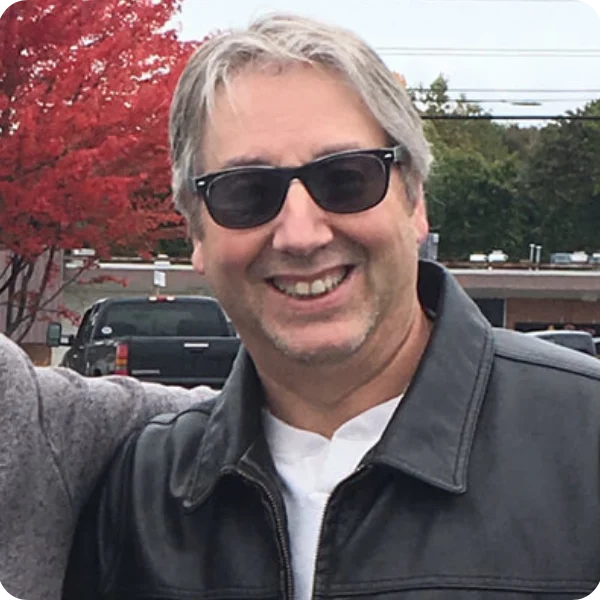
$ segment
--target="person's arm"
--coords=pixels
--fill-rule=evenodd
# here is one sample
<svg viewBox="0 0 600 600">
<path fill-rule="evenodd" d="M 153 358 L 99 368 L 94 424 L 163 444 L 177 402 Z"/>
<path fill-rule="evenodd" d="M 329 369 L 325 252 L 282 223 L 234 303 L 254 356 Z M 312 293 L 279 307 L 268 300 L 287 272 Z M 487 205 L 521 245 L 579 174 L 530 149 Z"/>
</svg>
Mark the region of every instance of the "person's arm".
<svg viewBox="0 0 600 600">
<path fill-rule="evenodd" d="M 49 447 L 55 458 L 75 510 L 79 510 L 93 488 L 98 478 L 123 440 L 135 429 L 142 426 L 154 415 L 166 412 L 178 412 L 202 400 L 215 395 L 215 391 L 207 387 L 200 387 L 192 390 L 141 382 L 132 378 L 116 376 L 92 378 L 83 377 L 68 369 L 36 368 L 35 373 L 44 410 L 42 421 Z"/>
<path fill-rule="evenodd" d="M 58 596 L 77 518 L 91 491 L 116 450 L 129 433 L 158 413 L 182 410 L 216 392 L 207 388 L 188 390 L 141 383 L 130 378 L 85 378 L 69 370 L 57 368 L 36 368 L 20 348 L 0 333 L 0 581 L 9 593 L 17 597 L 31 599 Z"/>
</svg>

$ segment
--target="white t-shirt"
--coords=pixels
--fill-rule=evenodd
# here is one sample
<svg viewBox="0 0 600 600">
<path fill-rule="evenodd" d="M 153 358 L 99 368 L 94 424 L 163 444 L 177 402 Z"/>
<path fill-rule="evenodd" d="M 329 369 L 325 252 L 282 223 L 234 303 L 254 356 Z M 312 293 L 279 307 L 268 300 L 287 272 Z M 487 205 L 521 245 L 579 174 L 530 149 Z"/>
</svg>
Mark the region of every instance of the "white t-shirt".
<svg viewBox="0 0 600 600">
<path fill-rule="evenodd" d="M 379 440 L 400 401 L 399 396 L 364 412 L 345 423 L 335 431 L 331 439 L 315 433 L 293 427 L 275 417 L 268 410 L 263 410 L 263 420 L 266 437 L 279 475 L 283 483 L 285 504 L 287 512 L 295 593 L 295 600 L 307 600 L 311 598 L 316 555 L 322 520 L 327 500 L 336 486 L 354 472 L 363 457 Z"/>
</svg>

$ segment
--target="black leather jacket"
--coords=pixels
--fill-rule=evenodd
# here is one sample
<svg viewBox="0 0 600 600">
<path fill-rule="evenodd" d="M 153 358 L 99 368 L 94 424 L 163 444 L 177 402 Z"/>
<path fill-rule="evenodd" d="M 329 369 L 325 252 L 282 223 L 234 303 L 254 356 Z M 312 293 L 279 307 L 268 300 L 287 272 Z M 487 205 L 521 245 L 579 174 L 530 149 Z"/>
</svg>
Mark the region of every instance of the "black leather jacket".
<svg viewBox="0 0 600 600">
<path fill-rule="evenodd" d="M 422 363 L 380 442 L 365 457 L 355 473 L 335 489 L 325 510 L 316 562 L 313 593 L 317 598 L 370 598 L 415 600 L 581 598 L 592 592 L 600 580 L 600 361 L 514 332 L 492 329 L 450 274 L 433 263 L 421 263 L 419 289 L 422 303 L 436 313 L 435 327 Z M 263 434 L 260 415 L 261 388 L 249 357 L 242 352 L 220 397 L 179 415 L 157 419 L 126 444 L 82 520 L 66 585 L 65 599 L 245 599 L 293 598 L 293 587 L 285 512 L 280 486 Z"/>
</svg>

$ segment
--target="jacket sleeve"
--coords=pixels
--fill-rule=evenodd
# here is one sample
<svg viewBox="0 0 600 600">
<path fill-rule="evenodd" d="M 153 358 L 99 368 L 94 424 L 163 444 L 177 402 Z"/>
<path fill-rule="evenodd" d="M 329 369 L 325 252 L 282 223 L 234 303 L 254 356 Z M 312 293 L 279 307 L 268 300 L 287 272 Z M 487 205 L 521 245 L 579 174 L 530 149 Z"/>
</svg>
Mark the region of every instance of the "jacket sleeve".
<svg viewBox="0 0 600 600">
<path fill-rule="evenodd" d="M 99 482 L 80 515 L 70 554 L 62 592 L 62 600 L 127 600 L 126 584 L 117 585 L 119 576 L 119 566 L 122 556 L 133 551 L 126 546 L 125 525 L 128 511 L 133 457 L 138 436 L 135 432 L 122 446 L 115 456 L 108 470 Z"/>
</svg>

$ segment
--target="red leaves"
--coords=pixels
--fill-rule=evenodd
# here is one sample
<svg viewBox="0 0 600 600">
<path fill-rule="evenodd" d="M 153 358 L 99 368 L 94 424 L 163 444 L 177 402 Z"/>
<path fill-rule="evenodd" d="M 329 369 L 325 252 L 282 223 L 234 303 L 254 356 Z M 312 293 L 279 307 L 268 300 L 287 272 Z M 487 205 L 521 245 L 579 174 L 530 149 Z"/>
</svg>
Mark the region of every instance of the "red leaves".
<svg viewBox="0 0 600 600">
<path fill-rule="evenodd" d="M 93 247 L 102 256 L 121 246 L 140 253 L 153 249 L 157 237 L 164 237 L 163 227 L 181 222 L 171 209 L 169 198 L 170 175 L 167 145 L 168 109 L 175 79 L 193 47 L 178 42 L 173 32 L 165 30 L 181 0 L 33 0 L 12 5 L 0 20 L 0 246 L 28 261 L 36 261 L 45 250 L 57 248 Z"/>
<path fill-rule="evenodd" d="M 84 228 L 87 245 L 119 246 L 125 231 L 139 234 L 136 239 L 127 234 L 127 247 L 149 248 L 159 224 L 173 218 L 165 204 L 152 207 L 159 212 L 148 221 L 155 230 L 140 230 L 137 213 L 147 197 L 168 195 L 170 178 L 166 140 L 168 107 L 174 83 L 170 71 L 181 68 L 189 50 L 170 33 L 162 31 L 179 5 L 178 0 L 163 0 L 160 4 L 147 0 L 39 0 L 17 4 L 1 18 L 2 60 L 0 64 L 0 112 L 2 116 L 0 155 L 0 199 L 3 209 L 0 219 L 0 242 L 19 254 L 55 243 L 57 230 L 64 248 L 82 242 L 74 230 Z M 24 212 L 35 218 L 35 228 L 28 219 L 16 218 Z M 137 209 L 127 210 L 134 198 Z M 42 243 L 23 242 L 34 237 Z"/>
</svg>

